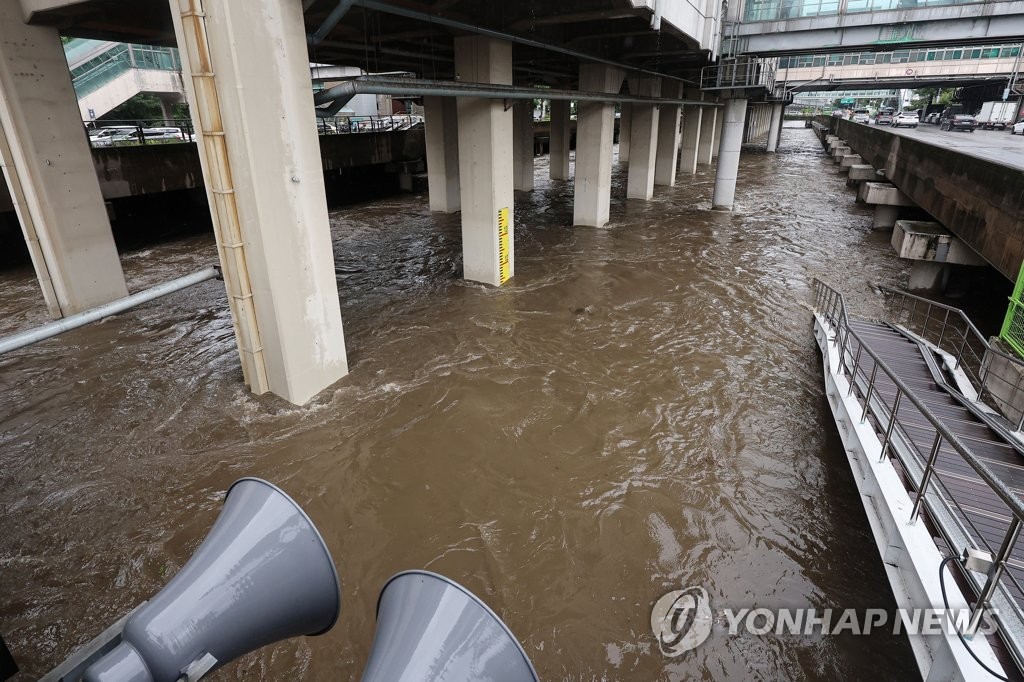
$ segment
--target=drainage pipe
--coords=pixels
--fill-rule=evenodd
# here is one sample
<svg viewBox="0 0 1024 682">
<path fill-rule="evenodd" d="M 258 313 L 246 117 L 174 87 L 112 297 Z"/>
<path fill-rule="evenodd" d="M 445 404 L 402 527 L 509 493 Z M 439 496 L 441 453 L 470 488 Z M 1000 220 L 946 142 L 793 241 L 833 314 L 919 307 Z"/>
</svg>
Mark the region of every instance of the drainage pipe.
<svg viewBox="0 0 1024 682">
<path fill-rule="evenodd" d="M 696 100 L 673 98 L 657 98 L 634 95 L 497 85 L 477 83 L 415 79 L 402 79 L 358 78 L 319 92 L 314 95 L 315 104 L 320 105 L 332 103 L 330 107 L 318 111 L 317 115 L 321 117 L 331 117 L 357 94 L 395 94 L 421 96 L 478 97 L 493 99 L 539 99 L 605 102 L 623 102 L 656 105 L 662 104 L 713 107 L 722 107 L 719 103 Z"/>
<path fill-rule="evenodd" d="M 138 305 L 208 280 L 220 277 L 220 267 L 209 267 L 193 273 L 161 284 L 151 288 L 47 324 L 35 329 L 0 338 L 0 354 L 21 348 L 124 311 Z"/>
<path fill-rule="evenodd" d="M 354 0 L 354 4 L 363 8 L 421 21 L 436 25 L 507 41 L 526 46 L 562 54 L 585 61 L 604 64 L 636 73 L 679 81 L 691 85 L 697 85 L 694 81 L 612 60 L 508 33 L 497 31 L 407 8 L 397 6 L 374 0 Z"/>
</svg>

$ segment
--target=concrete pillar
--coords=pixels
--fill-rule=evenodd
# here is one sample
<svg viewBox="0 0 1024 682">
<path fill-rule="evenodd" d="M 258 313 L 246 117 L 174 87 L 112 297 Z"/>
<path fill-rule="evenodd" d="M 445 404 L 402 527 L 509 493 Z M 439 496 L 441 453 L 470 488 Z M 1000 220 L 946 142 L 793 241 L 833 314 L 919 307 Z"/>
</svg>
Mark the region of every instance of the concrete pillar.
<svg viewBox="0 0 1024 682">
<path fill-rule="evenodd" d="M 634 104 L 632 115 L 630 153 L 627 183 L 627 198 L 648 200 L 653 197 L 653 193 L 660 112 L 658 106 L 645 104 Z M 640 78 L 638 84 L 638 94 L 647 97 L 659 97 L 661 90 L 661 78 Z"/>
<path fill-rule="evenodd" d="M 156 96 L 160 102 L 161 112 L 161 116 L 165 121 L 169 122 L 174 119 L 174 114 L 173 110 L 174 106 L 183 101 L 184 97 L 178 93 L 157 93 Z"/>
<path fill-rule="evenodd" d="M 771 117 L 767 145 L 767 151 L 774 154 L 777 150 L 780 140 L 782 125 L 784 104 L 776 103 L 771 106 Z"/>
<path fill-rule="evenodd" d="M 505 109 L 504 101 L 494 99 L 459 97 L 458 104 L 464 278 L 498 287 L 514 275 L 513 134 L 513 111 Z M 461 81 L 507 85 L 512 84 L 512 47 L 510 43 L 482 36 L 455 37 L 455 70 Z"/>
<path fill-rule="evenodd" d="M 424 102 L 425 144 L 426 148 L 429 204 L 430 210 L 446 213 L 454 213 L 460 210 L 459 160 L 457 104 L 454 97 L 426 96 Z"/>
<path fill-rule="evenodd" d="M 601 227 L 608 222 L 610 211 L 612 144 L 614 120 L 614 107 L 611 103 L 593 102 L 579 102 L 577 112 L 577 136 L 574 187 L 574 225 Z M 623 76 L 621 69 L 598 64 L 586 64 L 580 65 L 580 90 L 614 93 L 619 91 Z"/>
<path fill-rule="evenodd" d="M 681 107 L 677 105 L 666 105 L 661 106 L 659 117 L 658 140 L 655 175 L 654 179 L 655 185 L 668 186 L 674 186 L 675 182 L 681 137 L 680 130 L 680 119 Z M 670 87 L 675 96 L 681 96 L 682 89 L 676 85 L 667 86 L 663 84 L 663 88 Z"/>
<path fill-rule="evenodd" d="M 711 164 L 713 159 L 712 148 L 715 135 L 715 129 L 720 123 L 720 108 L 716 107 L 706 107 L 703 111 L 699 138 L 698 142 L 697 159 L 697 164 Z M 741 134 L 742 132 L 742 121 L 741 123 Z"/>
<path fill-rule="evenodd" d="M 747 106 L 747 99 L 730 99 L 725 101 L 721 142 L 712 203 L 713 209 L 732 210 L 734 202 L 736 181 L 737 181 L 740 150 L 743 138 L 743 129 Z"/>
<path fill-rule="evenodd" d="M 698 106 L 685 106 L 683 110 L 683 115 L 681 141 L 680 172 L 692 174 L 696 172 L 699 141 L 703 113 L 706 108 Z"/>
<path fill-rule="evenodd" d="M 633 104 L 624 102 L 620 106 L 618 157 L 619 163 L 627 163 L 629 159 L 631 140 L 631 127 Z"/>
<path fill-rule="evenodd" d="M 513 108 L 513 160 L 514 164 L 513 175 L 513 186 L 516 191 L 532 191 L 534 187 L 534 140 L 533 107 L 532 100 L 523 100 L 517 102 Z"/>
<path fill-rule="evenodd" d="M 551 116 L 550 157 L 549 170 L 550 178 L 554 180 L 568 180 L 570 172 L 570 144 L 571 138 L 570 115 L 570 102 L 565 100 L 551 100 Z"/>
<path fill-rule="evenodd" d="M 300 405 L 348 373 L 321 159 L 309 84 L 309 62 L 301 3 L 285 0 L 247 0 L 169 0 L 223 271 L 246 383 L 257 393 L 269 392 Z"/>
<path fill-rule="evenodd" d="M 921 260 L 913 260 L 907 290 L 911 292 L 922 292 L 926 291 L 941 292 L 945 290 L 949 277 L 950 267 L 945 263 Z"/>
<path fill-rule="evenodd" d="M 127 289 L 100 189 L 58 31 L 49 27 L 25 25 L 18 2 L 0 2 L 0 161 L 50 316 L 58 318 L 127 296 Z"/>
</svg>

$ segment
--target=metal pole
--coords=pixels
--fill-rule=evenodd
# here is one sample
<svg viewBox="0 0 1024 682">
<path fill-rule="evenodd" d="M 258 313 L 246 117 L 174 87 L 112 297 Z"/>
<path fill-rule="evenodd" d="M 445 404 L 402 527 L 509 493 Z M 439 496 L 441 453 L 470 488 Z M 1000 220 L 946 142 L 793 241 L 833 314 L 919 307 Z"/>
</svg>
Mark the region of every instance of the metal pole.
<svg viewBox="0 0 1024 682">
<path fill-rule="evenodd" d="M 143 303 L 220 276 L 220 269 L 216 267 L 209 267 L 186 276 L 175 279 L 115 301 L 55 321 L 37 328 L 0 339 L 0 354 L 15 350 L 129 309 Z"/>
<path fill-rule="evenodd" d="M 853 367 L 851 372 L 850 385 L 850 389 L 848 395 L 853 395 L 855 384 L 856 376 L 862 351 L 863 351 L 863 343 L 859 343 Z"/>
<path fill-rule="evenodd" d="M 919 515 L 929 483 L 933 473 L 938 452 L 940 448 L 942 438 L 941 434 L 937 432 L 922 479 L 922 482 L 916 497 L 910 520 L 911 525 L 915 524 Z"/>
<path fill-rule="evenodd" d="M 862 424 L 866 421 L 866 417 L 868 412 L 870 399 L 878 368 L 878 364 L 875 362 L 871 375 L 866 395 L 864 401 L 864 407 L 861 419 Z"/>
<path fill-rule="evenodd" d="M 1021 527 L 1021 518 L 1014 516 L 998 554 L 988 574 L 988 578 L 973 612 L 966 634 L 971 637 L 976 631 L 980 623 L 981 618 L 997 586 L 998 581 L 1005 568 L 1006 562 L 1020 533 Z"/>
<path fill-rule="evenodd" d="M 880 463 L 885 461 L 891 442 L 892 433 L 897 420 L 897 414 L 902 396 L 902 390 L 897 387 L 897 391 L 894 400 L 893 406 L 889 423 L 886 430 L 881 452 Z"/>
</svg>

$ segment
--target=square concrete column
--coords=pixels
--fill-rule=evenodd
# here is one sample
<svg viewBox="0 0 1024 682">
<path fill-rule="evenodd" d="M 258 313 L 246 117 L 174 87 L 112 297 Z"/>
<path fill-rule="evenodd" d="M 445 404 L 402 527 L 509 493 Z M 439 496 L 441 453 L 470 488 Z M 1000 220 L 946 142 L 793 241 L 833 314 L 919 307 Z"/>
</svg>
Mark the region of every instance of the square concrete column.
<svg viewBox="0 0 1024 682">
<path fill-rule="evenodd" d="M 627 183 L 627 198 L 642 199 L 651 199 L 653 194 L 660 112 L 656 105 L 633 104 L 630 141 L 630 153 Z M 638 94 L 647 97 L 660 97 L 661 78 L 640 78 L 638 82 Z"/>
<path fill-rule="evenodd" d="M 574 225 L 601 227 L 608 222 L 610 211 L 611 170 L 614 121 L 614 107 L 611 103 L 595 102 L 578 102 L 576 158 L 574 185 Z M 598 64 L 581 64 L 580 69 L 580 90 L 618 93 L 623 79 L 623 72 L 619 69 Z"/>
<path fill-rule="evenodd" d="M 660 107 L 655 177 L 654 181 L 656 185 L 667 186 L 674 186 L 677 171 L 681 136 L 680 129 L 681 106 L 667 104 Z M 670 88 L 674 96 L 681 97 L 682 89 L 679 85 L 665 86 L 663 83 L 663 89 Z"/>
<path fill-rule="evenodd" d="M 295 404 L 303 404 L 348 372 L 319 142 L 312 104 L 306 36 L 301 4 L 288 0 L 170 0 L 171 9 L 219 252 L 246 382 L 255 393 L 271 392 Z"/>
<path fill-rule="evenodd" d="M 680 172 L 692 174 L 696 172 L 700 132 L 704 107 L 696 106 L 683 106 L 682 121 Z"/>
<path fill-rule="evenodd" d="M 713 209 L 732 210 L 734 201 L 740 153 L 742 144 L 747 104 L 747 99 L 727 99 L 724 107 L 721 143 L 712 202 Z"/>
<path fill-rule="evenodd" d="M 633 104 L 626 102 L 620 103 L 619 130 L 618 157 L 619 163 L 628 163 L 630 153 L 631 139 L 631 128 Z"/>
<path fill-rule="evenodd" d="M 128 293 L 70 77 L 59 33 L 55 28 L 25 25 L 18 2 L 0 2 L 0 161 L 50 316 L 58 318 L 124 297 Z"/>
<path fill-rule="evenodd" d="M 552 180 L 568 180 L 570 171 L 570 143 L 571 139 L 570 102 L 566 100 L 551 100 L 551 115 L 550 152 L 549 175 Z"/>
<path fill-rule="evenodd" d="M 424 100 L 425 137 L 429 201 L 430 210 L 447 213 L 460 211 L 459 165 L 458 142 L 457 105 L 455 97 L 426 96 Z"/>
<path fill-rule="evenodd" d="M 708 107 L 703 110 L 699 139 L 698 141 L 697 160 L 698 164 L 711 164 L 713 159 L 712 147 L 716 134 L 716 128 L 720 123 L 720 108 L 716 107 Z"/>
<path fill-rule="evenodd" d="M 499 286 L 514 275 L 513 134 L 513 111 L 505 109 L 504 101 L 484 98 L 459 97 L 458 102 L 460 166 L 462 193 L 463 274 L 466 279 Z M 455 67 L 460 81 L 512 85 L 512 47 L 510 43 L 481 36 L 455 37 Z"/>
<path fill-rule="evenodd" d="M 514 189 L 518 191 L 532 191 L 534 187 L 534 139 L 533 106 L 532 100 L 522 100 L 517 102 L 513 108 L 513 159 L 514 163 L 513 178 Z"/>
<path fill-rule="evenodd" d="M 771 107 L 771 117 L 767 145 L 767 151 L 771 153 L 776 153 L 780 141 L 784 106 L 782 103 L 774 103 Z"/>
</svg>

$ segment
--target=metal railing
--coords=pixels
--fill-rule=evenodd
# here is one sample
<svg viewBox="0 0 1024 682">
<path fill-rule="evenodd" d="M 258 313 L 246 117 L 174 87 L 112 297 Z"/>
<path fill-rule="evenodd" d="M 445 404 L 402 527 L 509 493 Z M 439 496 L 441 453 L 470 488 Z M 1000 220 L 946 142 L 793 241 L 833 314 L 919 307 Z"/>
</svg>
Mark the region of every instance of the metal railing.
<svg viewBox="0 0 1024 682">
<path fill-rule="evenodd" d="M 995 408 L 1019 431 L 1024 427 L 1024 387 L 1015 381 L 1011 381 L 1001 372 L 990 371 L 994 362 L 1007 363 L 1017 370 L 1012 373 L 1024 378 L 1024 361 L 991 345 L 962 310 L 918 296 L 883 286 L 881 290 L 888 297 L 890 321 L 902 325 L 947 353 L 955 360 L 953 369 L 961 369 L 977 394 L 978 399 Z"/>
<path fill-rule="evenodd" d="M 980 581 L 957 561 L 963 576 L 974 588 L 978 598 L 973 607 L 972 623 L 988 608 L 998 603 L 998 619 L 1008 644 L 1018 661 L 1024 661 L 1024 647 L 1009 634 L 1022 632 L 1024 614 L 1016 595 L 1024 594 L 1024 587 L 1011 572 L 1004 570 L 1014 548 L 1024 514 L 1024 502 L 975 455 L 958 436 L 949 430 L 851 326 L 842 294 L 816 278 L 813 282 L 814 308 L 824 320 L 833 335 L 829 339 L 839 354 L 839 371 L 849 382 L 849 396 L 855 396 L 862 409 L 859 420 L 863 425 L 870 417 L 881 440 L 881 462 L 891 458 L 899 462 L 906 488 L 915 502 L 907 522 L 914 525 L 924 510 L 952 553 L 968 547 L 989 552 L 994 558 L 993 569 Z M 945 484 L 946 474 L 937 468 L 938 453 L 945 448 L 953 450 L 963 459 L 1006 509 L 1005 517 L 987 520 L 989 527 L 1000 527 L 1005 519 L 1006 531 L 998 547 L 992 547 Z M 909 402 L 936 432 L 927 454 L 921 451 L 907 433 L 899 415 Z M 895 393 L 888 399 L 878 389 L 882 374 L 895 386 Z M 866 369 L 868 356 L 872 361 L 870 370 Z"/>
<path fill-rule="evenodd" d="M 99 120 L 82 121 L 91 148 L 99 148 L 161 144 L 194 141 L 195 137 L 191 119 L 151 119 Z M 152 134 L 153 129 L 174 129 L 176 133 L 171 132 L 158 136 Z M 147 137 L 147 130 L 151 133 Z"/>
<path fill-rule="evenodd" d="M 775 86 L 775 69 L 776 59 L 765 59 L 750 55 L 735 57 L 723 57 L 718 65 L 703 67 L 701 71 L 701 89 L 748 89 L 763 88 L 769 91 L 773 91 Z"/>
<path fill-rule="evenodd" d="M 354 115 L 317 118 L 317 126 L 320 134 L 337 134 L 399 131 L 412 129 L 424 124 L 424 116 L 403 114 L 368 116 Z"/>
</svg>

